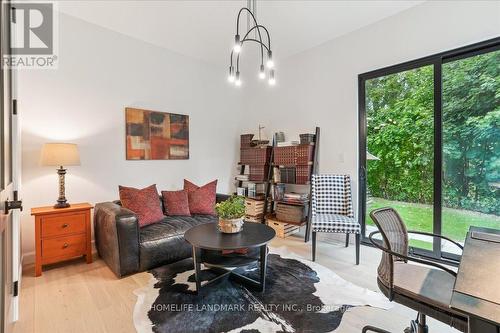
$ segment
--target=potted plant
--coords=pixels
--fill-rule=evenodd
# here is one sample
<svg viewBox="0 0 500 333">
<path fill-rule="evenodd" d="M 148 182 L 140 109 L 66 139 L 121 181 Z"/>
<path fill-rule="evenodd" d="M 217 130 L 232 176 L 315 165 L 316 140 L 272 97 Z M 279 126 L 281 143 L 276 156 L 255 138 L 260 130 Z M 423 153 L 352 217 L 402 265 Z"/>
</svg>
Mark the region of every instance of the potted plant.
<svg viewBox="0 0 500 333">
<path fill-rule="evenodd" d="M 217 213 L 219 218 L 218 227 L 221 232 L 226 233 L 237 233 L 241 231 L 244 223 L 243 221 L 243 217 L 245 214 L 245 201 L 244 197 L 240 196 L 231 196 L 230 198 L 222 202 L 216 204 L 215 209 Z"/>
</svg>

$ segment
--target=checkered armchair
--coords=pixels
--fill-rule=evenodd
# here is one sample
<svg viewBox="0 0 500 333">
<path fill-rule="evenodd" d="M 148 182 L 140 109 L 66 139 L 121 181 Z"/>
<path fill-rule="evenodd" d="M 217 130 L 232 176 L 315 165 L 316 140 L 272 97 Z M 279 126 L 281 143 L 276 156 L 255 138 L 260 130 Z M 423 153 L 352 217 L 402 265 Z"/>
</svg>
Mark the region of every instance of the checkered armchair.
<svg viewBox="0 0 500 333">
<path fill-rule="evenodd" d="M 356 234 L 356 241 L 357 257 L 356 262 L 359 263 L 359 237 L 361 230 L 360 223 L 355 219 L 352 205 L 351 184 L 351 180 L 349 175 L 318 174 L 320 175 L 312 175 L 312 188 L 311 197 L 312 203 L 311 220 L 313 236 L 313 260 L 315 260 L 316 246 L 316 232 L 339 233 L 346 233 L 346 247 L 349 243 L 349 234 Z"/>
</svg>

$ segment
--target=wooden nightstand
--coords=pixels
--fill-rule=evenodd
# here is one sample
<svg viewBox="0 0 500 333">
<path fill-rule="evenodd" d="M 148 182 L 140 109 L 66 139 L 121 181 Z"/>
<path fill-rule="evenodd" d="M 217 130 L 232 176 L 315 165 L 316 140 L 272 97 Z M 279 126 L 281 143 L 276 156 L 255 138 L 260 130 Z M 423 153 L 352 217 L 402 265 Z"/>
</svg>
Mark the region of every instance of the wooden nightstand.
<svg viewBox="0 0 500 333">
<path fill-rule="evenodd" d="M 31 215 L 35 216 L 35 247 L 36 253 L 35 272 L 35 276 L 40 276 L 42 273 L 42 265 L 54 263 L 80 256 L 85 256 L 87 263 L 92 263 L 91 244 L 91 235 L 90 216 L 93 206 L 88 203 L 72 204 L 67 208 L 59 208 L 57 209 L 52 206 L 32 208 Z"/>
</svg>

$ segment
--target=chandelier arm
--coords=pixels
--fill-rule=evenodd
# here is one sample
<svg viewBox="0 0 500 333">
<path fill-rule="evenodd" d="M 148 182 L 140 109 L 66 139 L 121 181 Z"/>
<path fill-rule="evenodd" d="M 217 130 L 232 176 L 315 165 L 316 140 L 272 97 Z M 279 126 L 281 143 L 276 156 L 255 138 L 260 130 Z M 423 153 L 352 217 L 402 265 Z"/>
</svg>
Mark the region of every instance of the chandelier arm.
<svg viewBox="0 0 500 333">
<path fill-rule="evenodd" d="M 230 57 L 230 66 L 234 65 L 233 64 L 233 52 L 235 51 L 231 50 Z"/>
<path fill-rule="evenodd" d="M 265 33 L 266 32 L 268 43 L 268 48 L 271 49 L 271 44 L 270 35 L 266 27 L 262 25 L 258 25 L 254 26 L 251 30 L 256 28 L 260 28 L 264 29 Z"/>
<path fill-rule="evenodd" d="M 240 10 L 237 17 L 237 35 L 239 35 L 239 24 L 240 16 L 242 12 L 244 10 L 248 12 L 252 18 L 254 22 L 255 26 L 259 26 L 259 25 L 254 15 L 248 8 L 244 7 L 240 9 Z M 264 45 L 262 42 L 262 38 L 261 34 L 260 29 L 257 29 L 261 46 L 261 57 L 263 61 L 263 54 L 262 45 Z M 253 28 L 249 30 L 250 32 Z M 248 36 L 248 31 L 247 34 Z M 269 47 L 268 50 L 270 49 Z"/>
<path fill-rule="evenodd" d="M 256 29 L 258 29 L 258 25 L 255 25 L 255 26 L 248 30 L 244 37 L 243 38 L 241 43 L 243 44 L 243 42 L 251 32 L 252 31 Z M 260 45 L 261 53 L 261 64 L 263 64 L 264 54 L 262 45 Z"/>
<path fill-rule="evenodd" d="M 261 47 L 265 48 L 267 51 L 271 51 L 270 50 L 265 44 L 260 41 L 256 39 L 246 38 L 241 41 L 241 43 L 248 42 L 255 42 L 261 45 Z"/>
<path fill-rule="evenodd" d="M 263 28 L 265 31 L 267 35 L 268 46 L 267 50 L 271 50 L 271 46 L 270 37 L 268 30 L 264 26 L 260 25 L 256 25 L 249 30 L 248 31 L 243 38 L 244 41 L 248 35 L 255 29 L 258 29 Z M 263 49 L 261 45 L 261 64 L 263 64 L 264 55 L 263 54 Z M 262 43 L 262 40 L 261 41 Z"/>
<path fill-rule="evenodd" d="M 241 41 L 242 45 L 245 42 L 255 42 L 261 45 L 261 49 L 263 46 L 267 50 L 269 51 L 268 47 L 263 43 L 259 41 L 260 40 L 246 38 Z M 237 54 L 237 59 L 236 64 L 237 62 L 236 69 L 238 72 L 239 70 L 239 63 L 240 53 Z M 231 60 L 232 62 L 232 58 L 231 56 Z M 231 54 L 232 56 L 232 51 Z"/>
</svg>

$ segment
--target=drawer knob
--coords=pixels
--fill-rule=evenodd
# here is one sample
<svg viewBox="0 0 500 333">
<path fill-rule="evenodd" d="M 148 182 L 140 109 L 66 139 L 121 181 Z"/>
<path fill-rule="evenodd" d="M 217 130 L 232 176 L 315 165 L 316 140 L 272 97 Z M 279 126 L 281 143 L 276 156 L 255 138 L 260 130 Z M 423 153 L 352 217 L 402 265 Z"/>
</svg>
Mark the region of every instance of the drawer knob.
<svg viewBox="0 0 500 333">
<path fill-rule="evenodd" d="M 66 248 L 70 245 L 68 243 L 64 243 L 63 248 Z"/>
<path fill-rule="evenodd" d="M 64 223 L 62 227 L 65 228 L 66 228 L 70 225 L 68 223 Z"/>
</svg>

